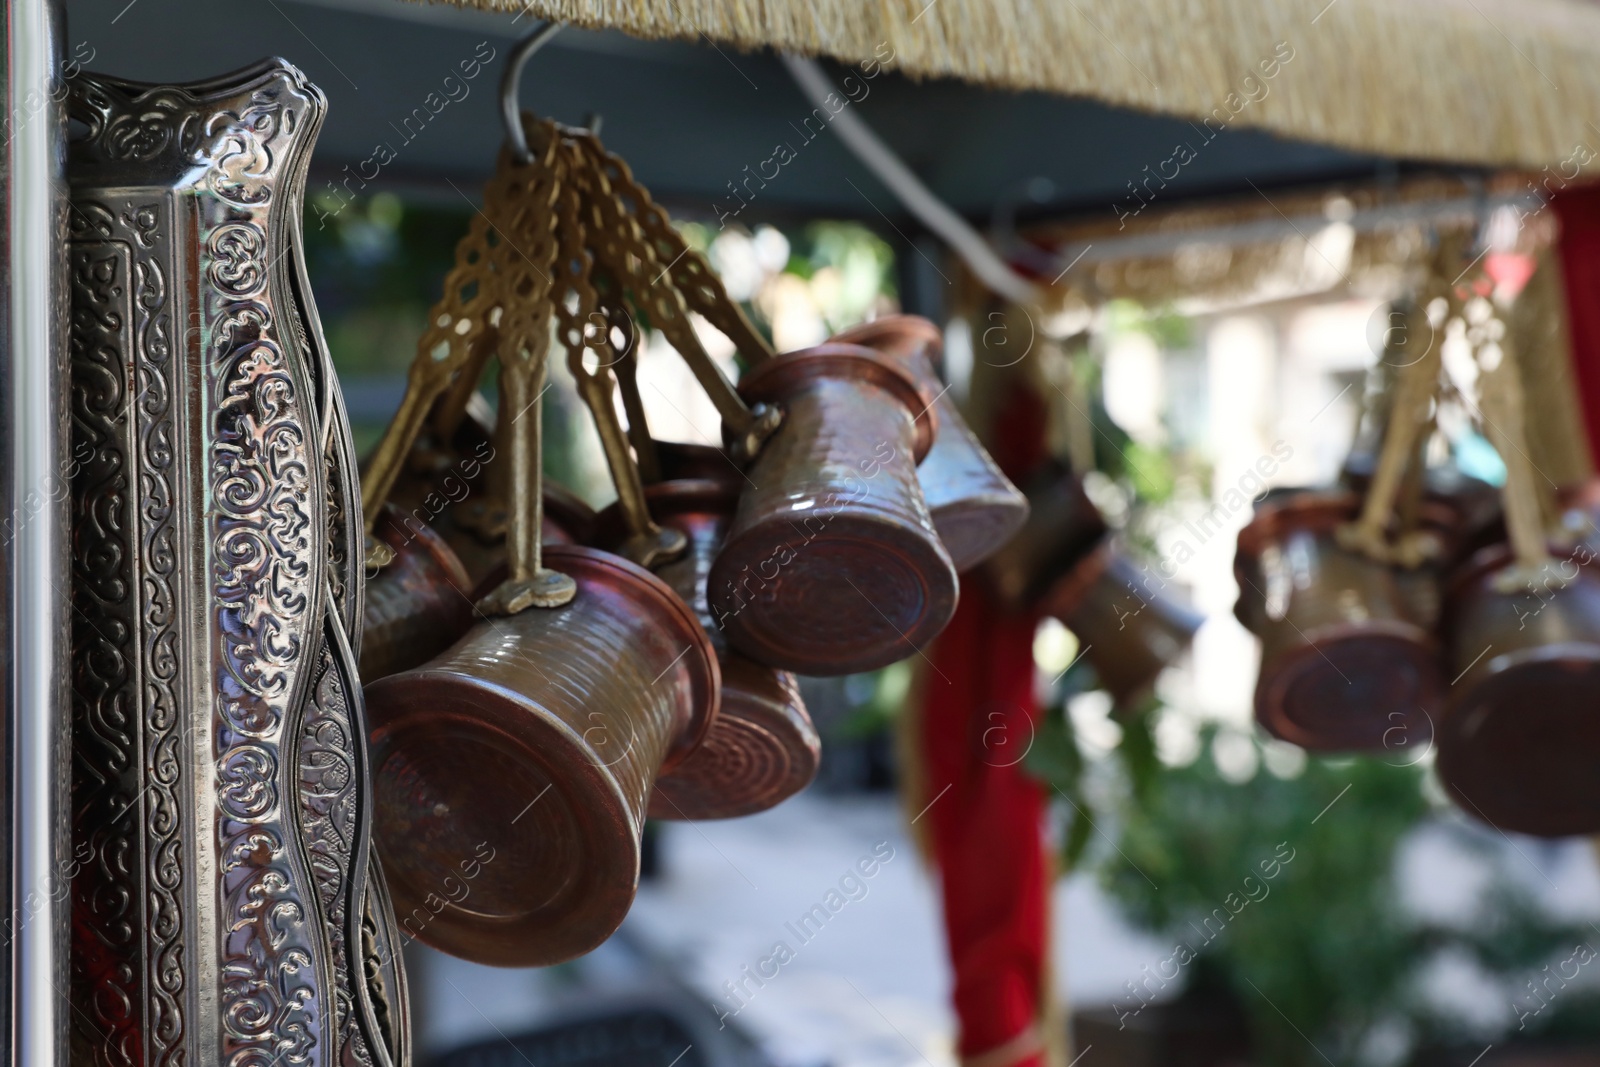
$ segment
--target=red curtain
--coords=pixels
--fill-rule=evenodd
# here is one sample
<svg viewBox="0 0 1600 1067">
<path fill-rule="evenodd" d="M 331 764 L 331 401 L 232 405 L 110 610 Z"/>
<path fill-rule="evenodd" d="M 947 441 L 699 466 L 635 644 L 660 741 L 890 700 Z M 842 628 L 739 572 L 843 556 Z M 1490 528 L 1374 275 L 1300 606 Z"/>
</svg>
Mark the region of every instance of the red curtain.
<svg viewBox="0 0 1600 1067">
<path fill-rule="evenodd" d="M 1592 453 L 1600 443 L 1600 185 L 1565 188 L 1550 201 L 1562 225 L 1559 248 L 1564 277 L 1574 371 Z"/>
<path fill-rule="evenodd" d="M 1038 720 L 1032 649 L 1037 616 L 1004 611 L 975 575 L 963 576 L 959 610 L 927 654 L 919 737 L 921 809 L 941 881 L 945 929 L 954 977 L 953 997 L 960 1024 L 958 1051 L 967 1067 L 1044 1067 L 1048 1048 L 1058 1044 L 1049 1002 L 1049 893 L 1053 870 L 1044 835 L 1045 791 L 1020 765 Z M 993 449 L 996 460 L 1014 479 L 1034 466 L 1044 452 L 1045 409 L 1035 396 L 1019 388 L 1005 403 Z"/>
</svg>

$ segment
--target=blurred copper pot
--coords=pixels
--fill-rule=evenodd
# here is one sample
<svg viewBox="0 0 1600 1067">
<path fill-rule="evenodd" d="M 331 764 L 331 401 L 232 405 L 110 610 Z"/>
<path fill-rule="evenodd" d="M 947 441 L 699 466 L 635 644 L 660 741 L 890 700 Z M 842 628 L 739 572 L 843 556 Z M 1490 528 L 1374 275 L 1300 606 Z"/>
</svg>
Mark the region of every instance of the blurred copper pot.
<svg viewBox="0 0 1600 1067">
<path fill-rule="evenodd" d="M 656 441 L 654 447 L 657 454 L 662 481 L 699 480 L 739 486 L 748 484 L 741 468 L 725 450 L 713 446 L 680 442 Z"/>
<path fill-rule="evenodd" d="M 1446 595 L 1445 636 L 1451 673 L 1457 676 L 1438 730 L 1437 772 L 1448 792 L 1465 811 L 1503 830 L 1553 837 L 1600 833 L 1600 714 L 1596 714 L 1595 693 L 1600 691 L 1600 576 L 1570 558 L 1555 555 L 1547 573 L 1510 584 L 1512 557 L 1508 546 L 1485 549 L 1453 577 Z"/>
<path fill-rule="evenodd" d="M 723 662 L 724 706 L 702 743 L 678 766 L 658 780 L 648 808 L 651 818 L 700 820 L 741 817 L 769 809 L 804 789 L 814 778 L 820 762 L 821 741 L 803 703 L 795 676 L 791 672 L 774 670 L 732 652 Z"/>
<path fill-rule="evenodd" d="M 359 672 L 364 683 L 420 665 L 451 646 L 470 628 L 475 616 L 468 574 L 452 549 L 429 525 L 403 513 L 391 503 L 385 505 L 374 527 L 374 535 L 395 551 L 395 558 L 366 582 Z"/>
<path fill-rule="evenodd" d="M 1335 530 L 1356 517 L 1361 503 L 1357 494 L 1333 491 L 1286 494 L 1264 504 L 1239 536 L 1234 568 L 1241 592 L 1235 615 L 1263 641 L 1262 662 L 1255 698 L 1257 719 L 1276 737 L 1314 750 L 1377 750 L 1402 744 L 1419 748 L 1431 734 L 1431 717 L 1442 689 L 1435 644 L 1428 630 L 1410 617 L 1407 601 L 1392 568 L 1339 546 Z"/>
<path fill-rule="evenodd" d="M 1129 707 L 1148 694 L 1163 669 L 1177 659 L 1190 644 L 1204 619 L 1162 591 L 1167 582 L 1147 567 L 1142 570 L 1106 538 L 1045 594 L 1040 603 L 1041 610 L 1063 622 L 1076 636 L 1102 687 L 1109 692 L 1118 707 Z"/>
<path fill-rule="evenodd" d="M 704 740 L 677 767 L 657 780 L 648 813 L 654 818 L 695 820 L 738 817 L 771 808 L 804 788 L 814 778 L 820 757 L 820 740 L 806 711 L 793 674 L 754 662 L 729 648 L 711 618 L 705 586 L 714 559 L 737 508 L 740 494 L 736 486 L 703 480 L 673 480 L 646 487 L 645 494 L 653 518 L 663 526 L 680 529 L 689 540 L 686 555 L 656 568 L 656 574 L 696 610 L 712 641 L 721 665 L 722 691 L 720 710 Z M 615 506 L 600 514 L 602 543 L 619 541 L 626 536 L 626 526 Z"/>
<path fill-rule="evenodd" d="M 933 528 L 916 476 L 916 465 L 932 446 L 936 416 L 910 376 L 892 360 L 868 348 L 832 343 L 774 358 L 755 369 L 739 386 L 747 401 L 778 403 L 785 419 L 751 465 L 737 514 L 711 572 L 708 591 L 711 610 L 733 647 L 758 662 L 813 675 L 838 675 L 880 668 L 914 653 L 946 625 L 958 600 L 956 571 Z"/>
<path fill-rule="evenodd" d="M 1018 531 L 1028 516 L 1028 500 L 1004 475 L 965 422 L 935 370 L 933 360 L 942 345 L 942 333 L 934 323 L 917 315 L 894 315 L 880 318 L 837 334 L 832 341 L 871 347 L 899 361 L 913 376 L 925 394 L 935 398 L 939 430 L 933 445 L 916 473 L 934 525 L 958 572 L 966 571 L 994 554 Z"/>
<path fill-rule="evenodd" d="M 1030 509 L 1019 532 L 986 563 L 982 573 L 1002 602 L 1016 610 L 1036 607 L 1056 584 L 1068 578 L 1108 532 L 1107 524 L 1083 490 L 1081 480 L 1068 471 L 1052 470 L 1032 483 L 1028 497 Z"/>
<path fill-rule="evenodd" d="M 1438 535 L 1441 551 L 1434 571 L 1444 573 L 1454 569 L 1480 550 L 1505 540 L 1506 532 L 1500 490 L 1495 486 L 1461 472 L 1452 465 L 1427 468 L 1418 506 L 1418 522 Z M 1352 454 L 1341 470 L 1341 483 L 1363 495 L 1370 484 L 1374 458 L 1369 454 Z"/>
<path fill-rule="evenodd" d="M 488 591 L 505 575 L 507 516 L 502 488 L 497 482 L 509 472 L 493 443 L 494 412 L 476 395 L 460 416 L 445 445 L 438 444 L 435 427 L 419 439 L 403 473 L 390 492 L 390 500 L 405 513 L 405 524 L 427 523 L 450 546 L 470 576 L 469 589 Z M 593 542 L 595 511 L 571 490 L 546 477 L 543 481 L 542 543 L 547 544 L 587 544 Z"/>
<path fill-rule="evenodd" d="M 375 832 L 401 918 L 420 910 L 431 918 L 415 929 L 416 937 L 437 948 L 476 962 L 510 967 L 552 964 L 588 952 L 611 934 L 625 915 L 636 892 L 645 806 L 658 774 L 678 764 L 700 743 L 716 714 L 720 677 L 714 650 L 692 610 L 661 579 L 618 557 L 590 548 L 559 546 L 546 550 L 545 562 L 576 580 L 579 592 L 569 605 L 481 621 L 465 638 L 426 666 L 382 679 L 366 689 L 373 748 Z M 439 880 L 470 856 L 477 859 L 476 873 L 457 898 L 445 899 Z"/>
</svg>

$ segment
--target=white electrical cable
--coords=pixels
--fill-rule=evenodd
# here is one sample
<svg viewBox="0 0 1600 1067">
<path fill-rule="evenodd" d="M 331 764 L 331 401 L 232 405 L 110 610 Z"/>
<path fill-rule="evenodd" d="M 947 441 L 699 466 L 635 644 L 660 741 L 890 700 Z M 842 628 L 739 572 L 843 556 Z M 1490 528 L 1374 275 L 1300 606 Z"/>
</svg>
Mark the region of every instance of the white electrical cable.
<svg viewBox="0 0 1600 1067">
<path fill-rule="evenodd" d="M 836 101 L 844 100 L 815 61 L 805 57 L 783 54 L 782 59 L 798 85 L 816 108 L 831 116 L 830 125 L 853 154 L 884 183 L 908 211 L 950 246 L 986 286 L 1011 302 L 1026 305 L 1038 304 L 1042 295 L 1038 286 L 1009 267 L 977 230 L 927 188 L 848 104 L 836 111 L 826 103 L 830 96 Z"/>
</svg>

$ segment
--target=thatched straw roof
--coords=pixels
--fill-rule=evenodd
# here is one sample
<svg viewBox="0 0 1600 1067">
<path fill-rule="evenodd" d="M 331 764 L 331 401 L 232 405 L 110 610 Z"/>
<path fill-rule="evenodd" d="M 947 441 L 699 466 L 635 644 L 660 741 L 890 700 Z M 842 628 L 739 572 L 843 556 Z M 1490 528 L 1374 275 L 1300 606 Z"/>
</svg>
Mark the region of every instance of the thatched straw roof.
<svg viewBox="0 0 1600 1067">
<path fill-rule="evenodd" d="M 1299 138 L 1392 156 L 1533 168 L 1590 167 L 1600 156 L 1600 8 L 1583 0 L 530 0 L 460 0 L 468 6 L 517 11 L 588 27 L 612 27 L 642 38 L 708 39 L 722 45 L 828 56 L 852 64 L 879 61 L 916 77 L 952 77 L 991 86 L 1062 93 L 1193 120 L 1199 126 L 1252 126 Z"/>
</svg>

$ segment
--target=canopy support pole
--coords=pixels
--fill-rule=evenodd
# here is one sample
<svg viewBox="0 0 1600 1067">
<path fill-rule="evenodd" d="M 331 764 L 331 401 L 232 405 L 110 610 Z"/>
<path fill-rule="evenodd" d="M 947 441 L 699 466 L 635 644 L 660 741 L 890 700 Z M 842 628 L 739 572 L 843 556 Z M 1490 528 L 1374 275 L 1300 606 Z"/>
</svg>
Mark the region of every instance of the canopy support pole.
<svg viewBox="0 0 1600 1067">
<path fill-rule="evenodd" d="M 69 811 L 70 747 L 66 631 L 70 612 L 66 533 L 70 475 L 67 467 L 66 232 L 63 16 L 57 0 L 6 0 L 4 142 L 0 149 L 5 200 L 3 285 L 0 306 L 0 551 L 5 609 L 5 791 L 5 914 L 0 924 L 3 1037 L 7 1062 L 28 1067 L 65 1067 L 67 1060 L 67 950 L 71 915 Z"/>
</svg>

